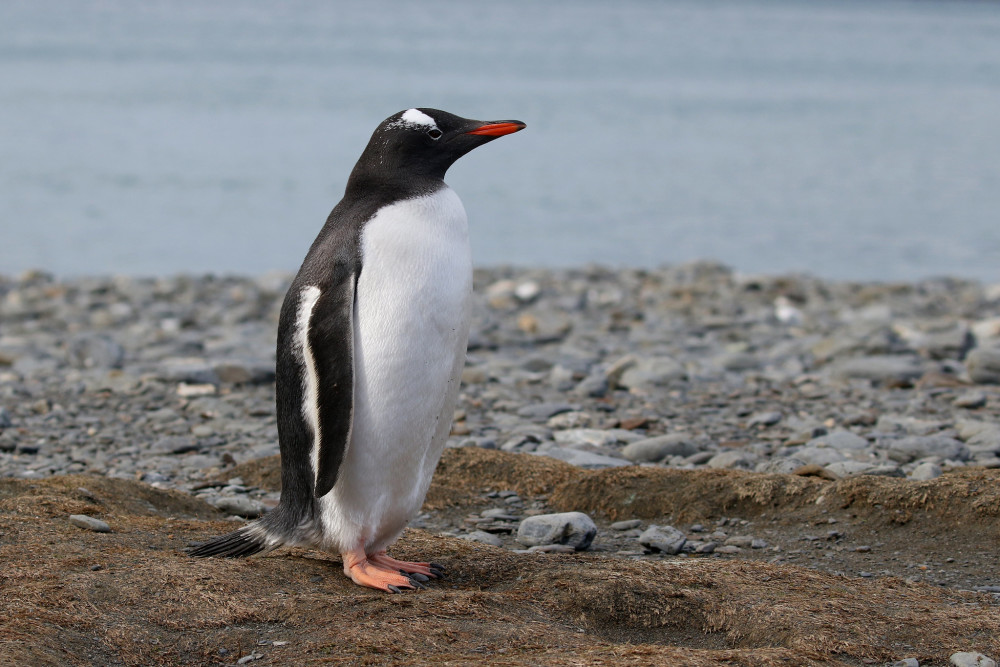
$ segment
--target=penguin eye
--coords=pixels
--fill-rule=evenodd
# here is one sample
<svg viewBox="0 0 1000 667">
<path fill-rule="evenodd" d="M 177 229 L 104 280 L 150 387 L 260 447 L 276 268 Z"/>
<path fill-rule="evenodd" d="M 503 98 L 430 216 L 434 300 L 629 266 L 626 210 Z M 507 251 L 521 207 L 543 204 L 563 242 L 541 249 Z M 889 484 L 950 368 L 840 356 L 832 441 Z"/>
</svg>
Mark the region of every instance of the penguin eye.
<svg viewBox="0 0 1000 667">
<path fill-rule="evenodd" d="M 443 134 L 441 130 L 437 128 L 432 128 L 427 130 L 426 134 L 434 140 L 440 139 Z"/>
</svg>

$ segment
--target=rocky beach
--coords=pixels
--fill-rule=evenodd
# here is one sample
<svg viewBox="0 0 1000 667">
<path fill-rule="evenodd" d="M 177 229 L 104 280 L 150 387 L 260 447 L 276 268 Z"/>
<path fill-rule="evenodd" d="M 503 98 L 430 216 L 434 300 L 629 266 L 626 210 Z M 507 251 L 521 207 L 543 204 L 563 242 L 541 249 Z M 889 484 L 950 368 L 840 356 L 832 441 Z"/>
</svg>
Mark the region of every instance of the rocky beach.
<svg viewBox="0 0 1000 667">
<path fill-rule="evenodd" d="M 399 546 L 440 551 L 453 574 L 442 586 L 389 599 L 348 585 L 336 558 L 296 549 L 242 562 L 187 560 L 182 547 L 272 509 L 280 493 L 274 408 L 274 344 L 279 306 L 292 276 L 55 279 L 39 271 L 0 281 L 0 545 L 6 562 L 8 599 L 6 659 L 30 657 L 36 664 L 298 664 L 341 660 L 349 664 L 649 664 L 763 665 L 806 664 L 991 665 L 1000 655 L 1000 321 L 1000 286 L 948 278 L 909 283 L 846 283 L 801 276 L 740 276 L 723 265 L 701 262 L 659 269 L 476 270 L 474 320 L 452 434 L 426 505 Z M 420 629 L 427 643 L 393 655 L 357 640 L 350 649 L 317 619 L 299 619 L 302 605 L 338 610 L 370 605 L 369 622 L 405 643 Z M 247 595 L 255 612 L 235 612 L 226 599 Z M 181 617 L 164 621 L 151 605 L 158 597 Z M 116 632 L 104 604 L 114 596 L 117 622 L 133 630 Z M 146 580 L 160 582 L 162 591 L 125 595 Z M 437 609 L 444 621 L 428 630 L 423 624 Z"/>
</svg>

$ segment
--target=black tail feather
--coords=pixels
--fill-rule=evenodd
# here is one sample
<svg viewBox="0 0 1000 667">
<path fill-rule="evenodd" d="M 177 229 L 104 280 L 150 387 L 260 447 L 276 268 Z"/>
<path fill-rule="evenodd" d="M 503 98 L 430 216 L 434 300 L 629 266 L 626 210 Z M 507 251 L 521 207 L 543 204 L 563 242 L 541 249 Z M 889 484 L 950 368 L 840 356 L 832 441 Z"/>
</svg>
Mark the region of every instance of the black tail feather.
<svg viewBox="0 0 1000 667">
<path fill-rule="evenodd" d="M 267 544 L 263 536 L 256 531 L 251 532 L 247 526 L 233 532 L 209 540 L 199 545 L 186 550 L 189 555 L 195 557 L 211 557 L 244 558 L 258 553 L 267 549 Z"/>
</svg>

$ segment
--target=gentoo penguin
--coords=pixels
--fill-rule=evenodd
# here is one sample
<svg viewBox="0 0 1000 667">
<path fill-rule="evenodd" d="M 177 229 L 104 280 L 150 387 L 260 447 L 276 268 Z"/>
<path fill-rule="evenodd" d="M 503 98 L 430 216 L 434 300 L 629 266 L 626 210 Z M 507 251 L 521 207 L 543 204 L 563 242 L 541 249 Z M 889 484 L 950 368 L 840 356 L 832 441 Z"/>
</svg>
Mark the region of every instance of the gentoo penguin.
<svg viewBox="0 0 1000 667">
<path fill-rule="evenodd" d="M 385 553 L 421 506 L 449 432 L 464 363 L 469 326 L 472 273 L 466 213 L 459 198 L 443 181 L 447 168 L 473 148 L 526 127 L 519 121 L 477 122 L 434 109 L 412 108 L 391 116 L 379 125 L 350 175 L 343 198 L 333 210 L 310 249 L 282 304 L 277 339 L 276 400 L 282 483 L 280 503 L 270 514 L 229 534 L 211 540 L 189 551 L 194 556 L 244 557 L 283 545 L 311 547 L 342 554 L 344 571 L 356 584 L 394 592 L 442 576 L 442 567 L 431 562 L 403 562 Z"/>
</svg>

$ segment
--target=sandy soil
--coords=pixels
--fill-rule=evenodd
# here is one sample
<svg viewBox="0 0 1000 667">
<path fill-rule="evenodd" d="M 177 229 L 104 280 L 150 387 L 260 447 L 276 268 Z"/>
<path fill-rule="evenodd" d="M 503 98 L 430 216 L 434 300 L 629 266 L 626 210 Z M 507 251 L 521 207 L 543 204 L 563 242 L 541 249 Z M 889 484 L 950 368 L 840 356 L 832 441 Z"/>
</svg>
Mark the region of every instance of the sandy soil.
<svg viewBox="0 0 1000 667">
<path fill-rule="evenodd" d="M 0 482 L 1 664 L 232 664 L 250 655 L 249 664 L 706 665 L 865 665 L 916 657 L 925 665 L 945 665 L 951 653 L 962 649 L 1000 655 L 1000 609 L 993 594 L 958 590 L 997 577 L 996 548 L 1000 507 L 1000 471 L 971 469 L 926 482 L 864 477 L 833 482 L 813 477 L 636 468 L 586 472 L 550 459 L 475 449 L 447 450 L 426 505 L 429 522 L 447 522 L 489 504 L 485 492 L 510 488 L 538 507 L 587 511 L 604 527 L 611 519 L 632 518 L 677 525 L 728 517 L 781 549 L 749 550 L 732 557 L 626 557 L 599 540 L 596 553 L 524 554 L 409 529 L 394 551 L 403 558 L 431 557 L 447 566 L 449 577 L 424 591 L 393 596 L 355 587 L 342 574 L 339 558 L 306 550 L 285 550 L 245 561 L 191 560 L 181 551 L 185 545 L 231 528 L 216 510 L 194 498 L 129 481 L 83 476 Z M 267 459 L 240 467 L 246 483 L 274 487 L 277 461 Z M 88 532 L 69 523 L 69 514 L 89 514 L 109 522 L 111 533 Z M 859 569 L 896 576 L 859 577 L 851 570 Z M 849 547 L 863 542 L 873 548 L 859 552 Z M 831 525 L 842 537 L 826 537 Z"/>
</svg>

